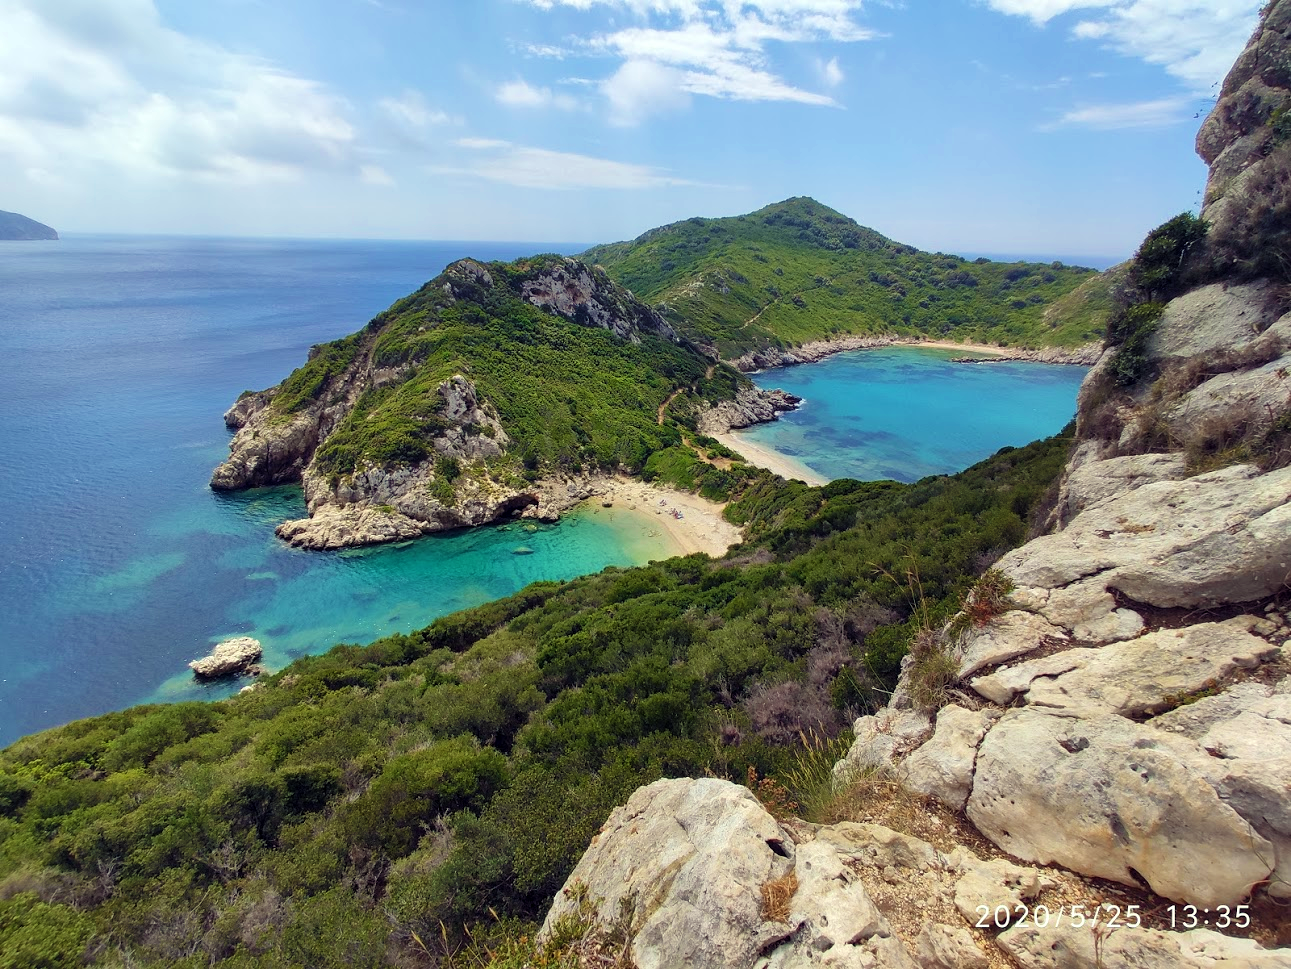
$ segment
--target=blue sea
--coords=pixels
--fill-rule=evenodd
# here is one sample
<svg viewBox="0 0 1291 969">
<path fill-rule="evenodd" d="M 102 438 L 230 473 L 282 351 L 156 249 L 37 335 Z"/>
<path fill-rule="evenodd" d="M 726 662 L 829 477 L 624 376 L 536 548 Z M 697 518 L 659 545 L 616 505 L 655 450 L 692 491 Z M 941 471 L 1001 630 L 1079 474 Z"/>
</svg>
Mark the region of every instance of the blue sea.
<svg viewBox="0 0 1291 969">
<path fill-rule="evenodd" d="M 348 334 L 458 258 L 510 259 L 540 251 L 577 251 L 584 247 L 526 243 L 432 243 L 73 237 L 56 243 L 0 243 L 0 442 L 4 457 L 0 499 L 0 746 L 39 728 L 145 701 L 223 696 L 234 687 L 197 687 L 185 665 L 225 637 L 246 633 L 262 640 L 270 667 L 342 642 L 368 642 L 387 633 L 418 629 L 439 615 L 512 593 L 534 580 L 565 578 L 665 556 L 664 540 L 637 517 L 596 508 L 551 526 L 481 529 L 380 549 L 323 554 L 294 551 L 273 537 L 275 523 L 306 514 L 299 488 L 279 488 L 229 496 L 208 489 L 209 473 L 227 454 L 229 436 L 220 417 L 241 391 L 272 386 L 304 361 L 309 345 Z"/>
<path fill-rule="evenodd" d="M 956 472 L 990 456 L 1004 446 L 1020 446 L 1056 433 L 1074 417 L 1076 394 L 1088 368 L 1016 362 L 957 364 L 950 361 L 965 351 L 907 347 L 895 347 L 842 352 L 814 364 L 772 369 L 753 375 L 754 382 L 763 388 L 779 388 L 804 398 L 804 406 L 774 421 L 736 434 L 776 450 L 825 477 L 911 482 L 926 476 Z"/>
<path fill-rule="evenodd" d="M 636 515 L 591 507 L 552 526 L 517 524 L 434 537 L 392 547 L 323 554 L 291 550 L 272 535 L 277 522 L 305 514 L 299 488 L 276 488 L 229 496 L 208 490 L 209 473 L 226 455 L 229 436 L 220 417 L 241 391 L 272 386 L 305 360 L 308 346 L 348 334 L 458 258 L 509 259 L 539 251 L 579 251 L 582 245 L 312 241 L 72 236 L 56 243 L 0 243 L 0 441 L 5 461 L 0 491 L 0 746 L 38 729 L 141 702 L 223 697 L 238 686 L 196 686 L 186 664 L 226 637 L 245 634 L 261 639 L 271 668 L 330 647 L 422 627 L 438 616 L 511 593 L 538 579 L 560 579 L 663 556 L 667 547 L 652 523 Z M 1080 369 L 1011 364 L 964 368 L 931 351 L 873 351 L 759 376 L 809 399 L 804 411 L 752 433 L 830 476 L 913 478 L 964 467 L 1006 444 L 1022 444 L 1058 429 L 1071 416 Z"/>
</svg>

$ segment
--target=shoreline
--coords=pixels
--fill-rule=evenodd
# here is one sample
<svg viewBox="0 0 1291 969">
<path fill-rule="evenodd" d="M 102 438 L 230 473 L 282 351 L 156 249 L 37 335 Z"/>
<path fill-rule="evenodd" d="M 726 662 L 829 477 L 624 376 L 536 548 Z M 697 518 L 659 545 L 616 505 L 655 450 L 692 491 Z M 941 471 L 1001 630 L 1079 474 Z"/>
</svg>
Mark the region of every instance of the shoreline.
<svg viewBox="0 0 1291 969">
<path fill-rule="evenodd" d="M 592 513 L 617 512 L 637 516 L 643 523 L 657 527 L 672 546 L 672 555 L 686 555 L 703 552 L 716 559 L 725 555 L 729 548 L 744 541 L 743 530 L 721 517 L 726 505 L 703 498 L 699 495 L 650 484 L 632 478 L 617 476 L 598 478 L 593 484 L 597 492 L 583 503 Z M 675 508 L 685 516 L 678 520 L 669 513 Z M 611 502 L 611 508 L 600 507 L 605 502 Z"/>
<path fill-rule="evenodd" d="M 810 486 L 820 486 L 830 483 L 831 479 L 817 473 L 796 459 L 766 446 L 740 436 L 738 430 L 734 430 L 709 435 L 725 446 L 741 454 L 750 464 L 773 472 L 788 480 L 801 480 Z"/>
<path fill-rule="evenodd" d="M 1102 343 L 1091 343 L 1075 348 L 1053 348 L 1031 349 L 1004 347 L 986 344 L 897 336 L 867 335 L 841 337 L 830 340 L 810 341 L 792 349 L 771 348 L 750 352 L 725 362 L 744 373 L 817 362 L 835 354 L 856 350 L 906 346 L 959 351 L 987 355 L 992 362 L 1006 360 L 1080 366 L 1094 366 L 1103 351 Z"/>
</svg>

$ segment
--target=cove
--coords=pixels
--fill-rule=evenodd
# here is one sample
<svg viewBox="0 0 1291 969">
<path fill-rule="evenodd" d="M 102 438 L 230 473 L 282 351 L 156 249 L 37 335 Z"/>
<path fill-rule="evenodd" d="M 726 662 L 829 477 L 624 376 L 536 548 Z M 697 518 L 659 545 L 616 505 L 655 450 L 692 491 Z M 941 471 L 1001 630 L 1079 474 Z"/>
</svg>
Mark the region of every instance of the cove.
<svg viewBox="0 0 1291 969">
<path fill-rule="evenodd" d="M 973 364 L 952 363 L 965 351 L 916 347 L 892 347 L 842 352 L 815 363 L 773 369 L 751 375 L 758 387 L 782 389 L 804 398 L 804 406 L 774 422 L 737 432 L 735 437 L 781 453 L 825 477 L 911 482 L 927 476 L 961 471 L 1006 446 L 1020 446 L 1056 433 L 1074 416 L 1077 390 L 1088 368 L 1014 361 Z"/>
<path fill-rule="evenodd" d="M 462 256 L 507 260 L 533 252 L 582 248 L 538 243 L 439 243 L 67 236 L 49 245 L 0 247 L 0 292 L 5 293 L 0 352 L 7 365 L 0 401 L 0 435 L 6 466 L 0 485 L 0 747 L 36 730 L 145 701 L 217 698 L 242 685 L 205 688 L 194 683 L 186 665 L 224 637 L 245 634 L 261 639 L 271 668 L 342 642 L 367 643 L 382 635 L 421 628 L 438 616 L 513 593 L 534 580 L 558 580 L 673 554 L 656 524 L 617 510 L 587 508 L 552 526 L 466 531 L 393 547 L 324 555 L 291 550 L 273 536 L 276 523 L 305 514 L 299 488 L 277 488 L 232 496 L 215 494 L 206 486 L 212 470 L 228 453 L 229 434 L 220 417 L 242 390 L 272 386 L 305 360 L 309 345 L 345 335 Z"/>
</svg>

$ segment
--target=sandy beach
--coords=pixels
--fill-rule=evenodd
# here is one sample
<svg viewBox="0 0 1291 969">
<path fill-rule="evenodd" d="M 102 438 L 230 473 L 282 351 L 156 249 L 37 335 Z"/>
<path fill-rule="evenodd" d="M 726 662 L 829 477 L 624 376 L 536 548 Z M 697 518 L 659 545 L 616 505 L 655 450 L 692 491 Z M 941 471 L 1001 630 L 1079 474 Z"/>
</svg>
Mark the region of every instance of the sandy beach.
<svg viewBox="0 0 1291 969">
<path fill-rule="evenodd" d="M 797 479 L 814 486 L 827 484 L 832 480 L 813 471 L 798 460 L 752 441 L 738 431 L 710 435 L 727 447 L 741 454 L 751 464 L 771 471 L 788 480 Z"/>
<path fill-rule="evenodd" d="M 995 346 L 972 343 L 963 343 L 948 341 L 921 340 L 895 344 L 899 346 L 921 347 L 954 350 L 998 356 L 1008 356 L 1015 352 L 1008 349 Z"/>
<path fill-rule="evenodd" d="M 633 512 L 646 519 L 666 536 L 675 548 L 675 554 L 682 555 L 704 552 L 716 558 L 724 555 L 729 548 L 743 540 L 742 530 L 725 520 L 722 515 L 725 505 L 710 501 L 697 495 L 656 486 L 625 477 L 602 478 L 597 484 L 600 493 L 588 502 L 598 509 L 605 502 L 611 502 L 613 510 Z M 675 508 L 684 516 L 678 520 L 671 513 Z"/>
</svg>

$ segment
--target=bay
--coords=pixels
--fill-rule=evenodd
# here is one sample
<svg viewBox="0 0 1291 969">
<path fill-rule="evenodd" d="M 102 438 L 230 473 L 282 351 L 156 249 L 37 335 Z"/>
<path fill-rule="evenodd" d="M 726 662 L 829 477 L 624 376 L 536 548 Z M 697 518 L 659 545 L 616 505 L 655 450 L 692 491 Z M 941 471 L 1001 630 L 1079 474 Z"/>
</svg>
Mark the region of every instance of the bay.
<svg viewBox="0 0 1291 969">
<path fill-rule="evenodd" d="M 589 510 L 549 527 L 474 530 L 381 549 L 331 554 L 301 553 L 274 539 L 273 525 L 305 513 L 299 488 L 269 489 L 231 496 L 212 493 L 206 483 L 230 440 L 220 416 L 242 390 L 272 386 L 304 361 L 309 345 L 346 335 L 459 257 L 510 259 L 540 251 L 579 251 L 582 246 L 523 243 L 443 243 L 112 237 L 71 237 L 56 243 L 0 243 L 0 439 L 5 461 L 0 497 L 0 746 L 37 729 L 144 701 L 220 697 L 236 687 L 196 685 L 185 665 L 224 637 L 248 633 L 263 641 L 270 667 L 341 642 L 366 642 L 391 632 L 418 629 L 440 615 L 511 593 L 537 579 L 560 579 L 664 556 L 667 547 L 631 516 Z"/>
<path fill-rule="evenodd" d="M 780 388 L 806 399 L 801 409 L 736 435 L 789 456 L 824 477 L 912 482 L 925 476 L 958 472 L 1008 446 L 1021 446 L 1058 432 L 1074 416 L 1076 395 L 1088 368 L 1012 361 L 966 364 L 950 362 L 965 351 L 900 346 L 840 353 L 813 364 L 771 369 L 752 377 L 763 388 Z"/>
</svg>

